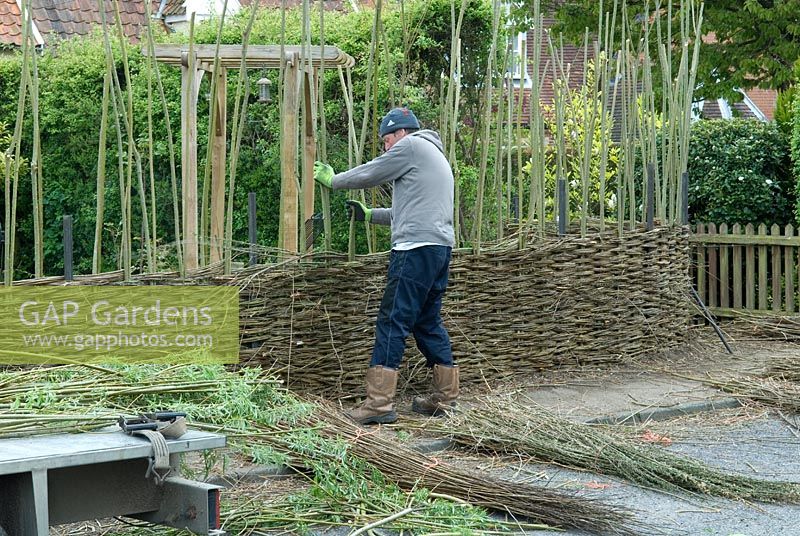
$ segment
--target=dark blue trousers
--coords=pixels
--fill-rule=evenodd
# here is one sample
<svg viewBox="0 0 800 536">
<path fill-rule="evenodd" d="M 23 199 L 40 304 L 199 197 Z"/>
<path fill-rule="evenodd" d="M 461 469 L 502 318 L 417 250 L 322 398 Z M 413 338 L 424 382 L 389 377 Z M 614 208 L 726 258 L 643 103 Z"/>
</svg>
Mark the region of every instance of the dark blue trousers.
<svg viewBox="0 0 800 536">
<path fill-rule="evenodd" d="M 418 347 L 425 357 L 429 368 L 436 364 L 452 366 L 453 362 L 450 340 L 440 315 L 442 299 L 447 287 L 451 254 L 451 247 L 434 245 L 421 247 L 405 251 L 391 251 L 387 282 L 376 321 L 376 338 L 370 365 L 398 369 L 401 363 L 409 333 L 413 333 Z"/>
</svg>

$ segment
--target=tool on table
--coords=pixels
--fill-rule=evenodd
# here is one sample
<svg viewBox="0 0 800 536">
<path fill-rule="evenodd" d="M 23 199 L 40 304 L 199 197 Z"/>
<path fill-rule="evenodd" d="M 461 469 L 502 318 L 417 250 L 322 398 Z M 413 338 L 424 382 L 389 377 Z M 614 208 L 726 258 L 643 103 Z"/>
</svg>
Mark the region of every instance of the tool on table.
<svg viewBox="0 0 800 536">
<path fill-rule="evenodd" d="M 169 450 L 165 438 L 176 439 L 186 433 L 185 412 L 164 411 L 143 414 L 132 418 L 121 416 L 118 420 L 118 424 L 122 431 L 130 435 L 139 435 L 144 437 L 152 443 L 154 453 L 149 462 L 145 477 L 152 476 L 157 484 L 161 484 L 172 469 L 169 459 Z"/>
</svg>

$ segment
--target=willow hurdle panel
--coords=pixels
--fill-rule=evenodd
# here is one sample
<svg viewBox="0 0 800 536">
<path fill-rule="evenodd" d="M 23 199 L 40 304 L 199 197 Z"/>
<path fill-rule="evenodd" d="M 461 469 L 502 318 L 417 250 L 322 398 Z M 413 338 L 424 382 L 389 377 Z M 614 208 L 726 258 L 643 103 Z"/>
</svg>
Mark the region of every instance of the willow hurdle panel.
<svg viewBox="0 0 800 536">
<path fill-rule="evenodd" d="M 734 224 L 729 228 L 727 224 L 700 223 L 689 239 L 696 264 L 694 274 L 696 287 L 700 296 L 713 312 L 722 316 L 745 310 L 774 314 L 796 313 L 798 309 L 796 292 L 798 287 L 800 240 L 793 225 L 788 225 L 782 229 L 776 224 L 769 228 L 763 223 L 756 228 L 753 224 L 744 225 L 744 235 L 741 224 Z"/>
</svg>

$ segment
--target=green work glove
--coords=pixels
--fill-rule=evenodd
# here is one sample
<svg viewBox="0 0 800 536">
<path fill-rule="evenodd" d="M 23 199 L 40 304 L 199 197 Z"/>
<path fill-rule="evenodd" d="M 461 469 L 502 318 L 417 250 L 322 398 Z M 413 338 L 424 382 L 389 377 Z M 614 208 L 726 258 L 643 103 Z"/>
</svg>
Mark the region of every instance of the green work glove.
<svg viewBox="0 0 800 536">
<path fill-rule="evenodd" d="M 314 180 L 324 187 L 332 188 L 332 179 L 335 174 L 333 168 L 329 165 L 319 161 L 316 161 L 314 165 Z"/>
<path fill-rule="evenodd" d="M 372 215 L 372 210 L 368 208 L 362 203 L 358 201 L 354 200 L 347 200 L 346 202 L 349 214 L 357 221 L 363 221 L 370 222 Z"/>
</svg>

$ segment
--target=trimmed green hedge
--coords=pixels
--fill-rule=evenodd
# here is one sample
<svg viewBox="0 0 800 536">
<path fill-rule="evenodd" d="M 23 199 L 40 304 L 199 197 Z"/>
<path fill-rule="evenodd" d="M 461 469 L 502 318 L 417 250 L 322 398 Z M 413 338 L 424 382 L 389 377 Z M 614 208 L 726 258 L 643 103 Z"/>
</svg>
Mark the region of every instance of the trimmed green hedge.
<svg viewBox="0 0 800 536">
<path fill-rule="evenodd" d="M 791 153 L 793 168 L 793 173 L 795 180 L 795 190 L 797 201 L 795 208 L 795 216 L 797 221 L 800 222 L 800 92 L 796 92 L 792 108 L 792 118 Z"/>
<path fill-rule="evenodd" d="M 786 225 L 795 221 L 796 189 L 792 178 L 788 136 L 774 122 L 768 123 L 752 120 L 735 119 L 731 120 L 706 120 L 696 122 L 692 128 L 688 163 L 690 216 L 693 222 L 773 224 Z"/>
</svg>

